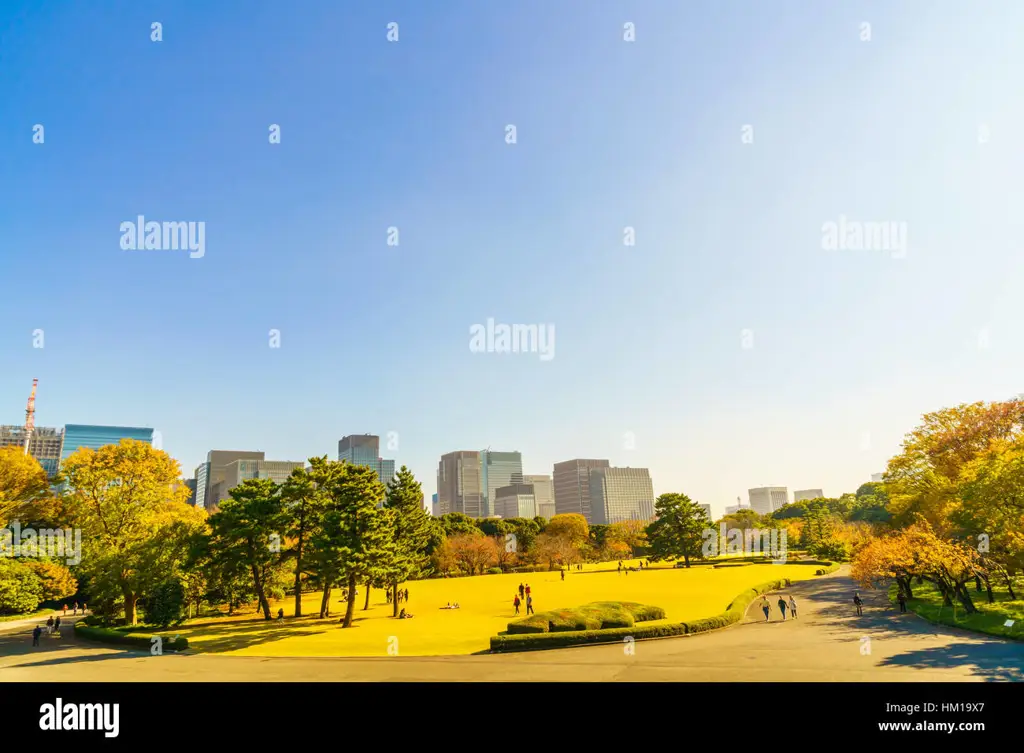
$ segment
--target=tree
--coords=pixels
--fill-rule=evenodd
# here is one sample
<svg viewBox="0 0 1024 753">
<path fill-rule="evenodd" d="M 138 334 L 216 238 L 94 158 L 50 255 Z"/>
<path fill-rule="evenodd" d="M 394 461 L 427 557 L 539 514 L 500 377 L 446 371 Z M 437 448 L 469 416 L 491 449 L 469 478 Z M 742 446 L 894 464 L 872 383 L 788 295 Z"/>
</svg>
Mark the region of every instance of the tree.
<svg viewBox="0 0 1024 753">
<path fill-rule="evenodd" d="M 392 530 L 394 547 L 392 555 L 384 568 L 384 579 L 390 585 L 392 593 L 393 617 L 398 615 L 397 587 L 404 581 L 420 573 L 427 564 L 431 530 L 430 519 L 422 505 L 423 494 L 421 485 L 407 467 L 403 465 L 387 486 L 384 506 L 395 512 L 394 525 Z"/>
<path fill-rule="evenodd" d="M 515 553 L 518 557 L 522 557 L 528 554 L 541 530 L 535 519 L 518 517 L 514 518 L 509 518 L 504 521 L 508 527 L 507 533 L 512 533 L 516 538 L 516 548 Z"/>
<path fill-rule="evenodd" d="M 686 568 L 690 567 L 690 557 L 700 557 L 705 531 L 711 528 L 711 522 L 703 508 L 683 493 L 667 493 L 659 496 L 655 503 L 656 518 L 646 529 L 649 550 L 653 560 L 683 558 Z"/>
<path fill-rule="evenodd" d="M 537 537 L 534 548 L 531 553 L 535 561 L 546 564 L 549 569 L 553 569 L 556 565 L 572 565 L 580 559 L 580 547 L 574 544 L 572 539 L 564 533 L 557 534 L 546 531 Z"/>
<path fill-rule="evenodd" d="M 172 625 L 179 625 L 185 618 L 186 597 L 184 585 L 178 577 L 171 577 L 159 584 L 154 590 L 147 608 L 147 621 L 160 627 L 165 628 Z"/>
<path fill-rule="evenodd" d="M 453 549 L 447 538 L 442 538 L 441 542 L 434 550 L 431 555 L 431 562 L 435 571 L 440 573 L 447 577 L 450 573 L 457 565 L 455 558 Z"/>
<path fill-rule="evenodd" d="M 578 513 L 566 513 L 553 516 L 544 529 L 544 533 L 552 536 L 565 538 L 568 543 L 578 551 L 582 550 L 589 538 L 589 527 L 585 517 Z"/>
<path fill-rule="evenodd" d="M 39 581 L 41 601 L 58 601 L 74 595 L 78 589 L 78 582 L 67 567 L 59 563 L 44 559 L 30 559 L 25 561 L 26 565 L 34 571 Z"/>
<path fill-rule="evenodd" d="M 454 561 L 462 571 L 470 575 L 485 573 L 487 568 L 494 566 L 498 559 L 498 546 L 494 539 L 486 536 L 478 531 L 476 535 L 466 534 L 461 534 L 448 538 L 447 543 Z"/>
<path fill-rule="evenodd" d="M 251 575 L 253 588 L 265 620 L 271 620 L 270 607 L 267 592 L 268 583 L 273 579 L 273 571 L 282 564 L 282 556 L 279 542 L 287 524 L 280 487 L 271 479 L 248 479 L 230 490 L 228 499 L 224 500 L 216 513 L 209 518 L 211 533 L 210 550 L 216 559 L 222 562 L 227 572 L 235 572 L 243 566 Z"/>
<path fill-rule="evenodd" d="M 480 531 L 473 519 L 462 513 L 456 512 L 444 514 L 438 518 L 446 537 L 451 537 L 463 534 L 471 535 Z"/>
<path fill-rule="evenodd" d="M 318 487 L 323 488 L 329 497 L 321 528 L 311 542 L 320 555 L 320 559 L 333 558 L 338 578 L 347 584 L 347 605 L 343 627 L 348 628 L 352 625 L 357 584 L 373 578 L 395 561 L 395 510 L 382 507 L 386 490 L 373 469 L 366 466 L 316 459 L 313 468 Z"/>
<path fill-rule="evenodd" d="M 41 583 L 36 573 L 26 564 L 14 558 L 0 557 L 0 614 L 18 614 L 32 612 L 43 599 L 43 592 Z"/>
<path fill-rule="evenodd" d="M 24 453 L 24 448 L 16 446 L 0 447 L 0 527 L 6 526 L 8 522 L 19 519 L 32 505 L 38 503 L 49 496 L 49 481 L 44 470 L 35 458 Z"/>
<path fill-rule="evenodd" d="M 289 554 L 295 557 L 294 578 L 294 608 L 296 617 L 302 617 L 302 583 L 304 572 L 304 546 L 308 537 L 317 524 L 322 510 L 322 505 L 312 478 L 304 468 L 295 468 L 282 486 L 281 495 L 288 524 L 287 535 L 294 543 Z"/>
<path fill-rule="evenodd" d="M 726 524 L 727 529 L 734 529 L 744 531 L 768 527 L 764 518 L 752 509 L 746 508 L 733 513 L 723 516 L 719 522 Z"/>
<path fill-rule="evenodd" d="M 620 542 L 624 545 L 629 556 L 634 556 L 644 549 L 647 543 L 646 530 L 646 524 L 638 520 L 627 520 L 611 524 L 606 538 L 612 543 Z"/>
<path fill-rule="evenodd" d="M 129 624 L 137 624 L 136 605 L 146 584 L 146 561 L 166 543 L 159 535 L 161 529 L 177 520 L 201 520 L 204 512 L 186 504 L 188 489 L 177 484 L 180 474 L 179 464 L 163 452 L 144 442 L 122 439 L 118 445 L 108 445 L 95 450 L 83 447 L 64 460 L 62 474 L 69 488 L 66 495 L 68 513 L 74 527 L 82 529 L 83 551 L 82 570 L 89 575 L 94 598 L 111 601 L 116 593 L 122 598 L 125 618 Z"/>
</svg>

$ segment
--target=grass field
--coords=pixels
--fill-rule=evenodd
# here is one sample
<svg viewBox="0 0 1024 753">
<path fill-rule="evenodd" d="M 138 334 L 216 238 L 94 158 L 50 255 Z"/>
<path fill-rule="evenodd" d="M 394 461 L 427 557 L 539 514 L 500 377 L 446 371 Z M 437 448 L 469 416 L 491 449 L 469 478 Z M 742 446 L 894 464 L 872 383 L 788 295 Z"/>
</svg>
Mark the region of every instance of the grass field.
<svg viewBox="0 0 1024 753">
<path fill-rule="evenodd" d="M 908 609 L 933 622 L 1002 637 L 1024 640 L 1024 599 L 1010 600 L 1006 587 L 994 586 L 993 592 L 996 602 L 989 604 L 985 593 L 970 588 L 970 595 L 979 613 L 968 615 L 961 605 L 944 606 L 940 592 L 930 584 L 913 585 L 914 598 L 907 602 Z M 1024 592 L 1024 583 L 1015 583 L 1014 589 L 1017 596 L 1021 597 Z M 890 587 L 890 600 L 895 602 L 896 586 Z M 1015 624 L 1008 626 L 1004 623 L 1011 619 Z"/>
<path fill-rule="evenodd" d="M 416 656 L 469 654 L 488 650 L 490 637 L 503 631 L 515 615 L 512 602 L 519 583 L 530 584 L 536 612 L 577 606 L 597 601 L 630 601 L 663 607 L 668 623 L 711 616 L 722 612 L 740 591 L 771 579 L 788 578 L 794 581 L 814 578 L 814 566 L 760 564 L 737 568 L 714 569 L 707 566 L 673 569 L 670 565 L 627 574 L 615 573 L 615 563 L 598 566 L 590 566 L 583 572 L 568 572 L 563 582 L 557 572 L 495 575 L 416 581 L 406 584 L 411 596 L 406 610 L 415 616 L 409 620 L 395 620 L 383 591 L 372 591 L 369 611 L 362 611 L 365 594 L 360 587 L 353 628 L 343 630 L 338 621 L 345 613 L 339 589 L 332 592 L 331 619 L 294 618 L 293 599 L 272 604 L 272 613 L 283 607 L 286 617 L 284 621 L 255 619 L 251 613 L 233 618 L 192 621 L 176 632 L 187 638 L 195 651 L 257 656 L 385 656 L 390 655 Z M 318 615 L 321 594 L 304 594 L 303 612 Z M 459 610 L 439 609 L 449 602 L 459 602 Z"/>
</svg>

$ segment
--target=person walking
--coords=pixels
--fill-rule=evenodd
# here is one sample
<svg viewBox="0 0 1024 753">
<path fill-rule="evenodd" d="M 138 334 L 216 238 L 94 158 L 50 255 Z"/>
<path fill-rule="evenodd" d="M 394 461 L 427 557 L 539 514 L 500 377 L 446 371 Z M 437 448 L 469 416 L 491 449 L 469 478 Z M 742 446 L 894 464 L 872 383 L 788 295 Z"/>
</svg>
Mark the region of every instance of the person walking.
<svg viewBox="0 0 1024 753">
<path fill-rule="evenodd" d="M 857 613 L 858 616 L 862 616 L 862 602 L 859 592 L 855 592 L 855 595 L 853 601 L 856 607 Z"/>
<path fill-rule="evenodd" d="M 563 567 L 560 571 L 561 579 L 563 582 L 565 579 L 565 570 Z"/>
<path fill-rule="evenodd" d="M 409 592 L 407 587 L 404 591 L 404 601 L 408 603 L 409 597 Z"/>
<path fill-rule="evenodd" d="M 515 609 L 515 615 L 520 615 L 520 606 L 521 602 L 520 598 L 517 593 L 514 598 L 513 605 Z"/>
<path fill-rule="evenodd" d="M 787 602 L 784 596 L 780 596 L 778 603 L 777 601 L 782 616 L 782 620 L 785 621 L 786 619 L 786 614 Z"/>
<path fill-rule="evenodd" d="M 525 587 L 525 594 L 527 598 L 528 600 L 531 594 L 531 588 L 529 584 L 527 583 Z"/>
<path fill-rule="evenodd" d="M 526 601 L 526 615 L 534 614 L 532 596 L 528 595 Z"/>
<path fill-rule="evenodd" d="M 791 615 L 793 619 L 797 619 L 797 605 L 792 595 L 791 595 L 788 602 Z"/>
<path fill-rule="evenodd" d="M 66 613 L 68 609 L 68 607 L 66 603 L 64 603 L 62 608 L 63 612 L 63 615 L 66 619 Z"/>
<path fill-rule="evenodd" d="M 521 599 L 525 597 L 524 587 L 523 583 L 520 583 L 518 588 L 520 599 Z"/>
<path fill-rule="evenodd" d="M 53 633 L 54 619 L 52 615 L 48 618 L 47 623 L 47 634 L 50 635 Z"/>
<path fill-rule="evenodd" d="M 761 607 L 763 612 L 765 616 L 765 623 L 769 622 L 770 610 L 770 605 L 767 600 L 766 596 L 762 596 L 762 602 Z"/>
<path fill-rule="evenodd" d="M 58 635 L 60 634 L 61 617 L 59 615 L 55 618 L 54 627 L 54 633 Z"/>
<path fill-rule="evenodd" d="M 39 640 L 42 633 L 42 628 L 37 624 L 34 628 L 32 632 L 33 641 L 32 644 L 34 646 L 39 646 Z"/>
<path fill-rule="evenodd" d="M 84 616 L 87 612 L 87 603 L 84 602 L 83 604 L 82 613 Z"/>
<path fill-rule="evenodd" d="M 901 588 L 898 592 L 898 601 L 901 613 L 907 613 L 906 604 L 906 596 Z"/>
<path fill-rule="evenodd" d="M 73 606 L 73 615 L 77 615 L 79 607 L 79 606 L 78 602 L 75 602 Z"/>
</svg>

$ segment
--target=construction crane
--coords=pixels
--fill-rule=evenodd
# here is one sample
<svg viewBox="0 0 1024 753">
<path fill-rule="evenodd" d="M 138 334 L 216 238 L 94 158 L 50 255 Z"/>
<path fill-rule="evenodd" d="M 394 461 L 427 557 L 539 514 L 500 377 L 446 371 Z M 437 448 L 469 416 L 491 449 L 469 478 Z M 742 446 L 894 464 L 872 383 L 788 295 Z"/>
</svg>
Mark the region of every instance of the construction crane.
<svg viewBox="0 0 1024 753">
<path fill-rule="evenodd" d="M 35 417 L 35 396 L 38 383 L 38 379 L 33 379 L 32 389 L 27 403 L 25 427 L 25 436 L 24 453 L 29 455 L 29 449 L 31 437 L 34 429 Z"/>
</svg>

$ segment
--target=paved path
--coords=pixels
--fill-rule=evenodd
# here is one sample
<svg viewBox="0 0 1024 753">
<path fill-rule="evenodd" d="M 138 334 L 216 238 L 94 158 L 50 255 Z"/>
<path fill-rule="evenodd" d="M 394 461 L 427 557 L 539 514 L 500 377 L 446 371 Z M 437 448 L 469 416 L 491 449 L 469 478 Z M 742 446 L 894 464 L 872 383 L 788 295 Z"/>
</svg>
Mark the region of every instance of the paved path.
<svg viewBox="0 0 1024 753">
<path fill-rule="evenodd" d="M 864 592 L 865 615 L 857 618 L 851 599 L 855 586 L 843 570 L 834 575 L 804 581 L 785 591 L 798 601 L 798 620 L 781 621 L 774 597 L 771 623 L 765 624 L 756 599 L 744 623 L 706 635 L 637 642 L 632 657 L 619 644 L 517 654 L 411 658 L 278 658 L 167 654 L 155 657 L 140 651 L 113 648 L 75 640 L 69 629 L 62 638 L 42 639 L 43 646 L 33 649 L 28 632 L 0 633 L 0 681 L 665 681 L 957 681 L 1024 680 L 1024 645 L 930 624 L 911 614 L 901 615 L 889 606 L 884 592 Z"/>
</svg>

